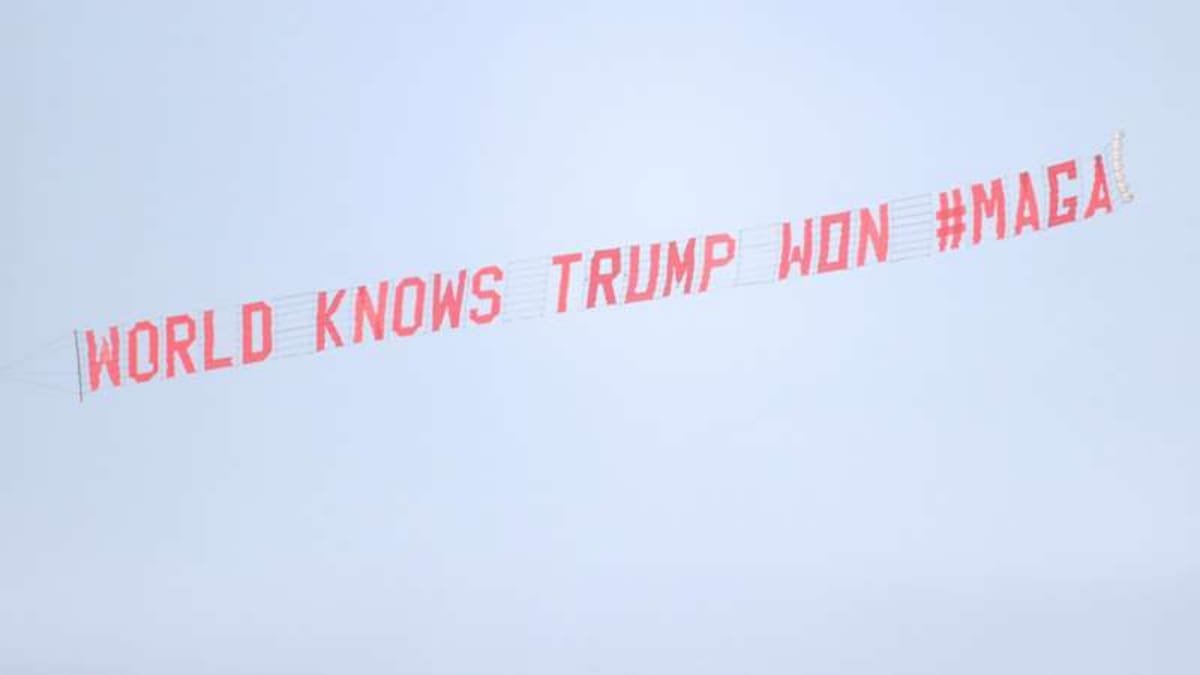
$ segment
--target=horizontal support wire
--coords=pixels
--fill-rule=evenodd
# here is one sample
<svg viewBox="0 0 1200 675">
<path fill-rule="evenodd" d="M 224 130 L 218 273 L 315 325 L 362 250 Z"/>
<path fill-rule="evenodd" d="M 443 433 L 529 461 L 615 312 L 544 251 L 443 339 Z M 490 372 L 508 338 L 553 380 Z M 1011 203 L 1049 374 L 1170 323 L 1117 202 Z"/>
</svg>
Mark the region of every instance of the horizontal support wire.
<svg viewBox="0 0 1200 675">
<path fill-rule="evenodd" d="M 76 388 L 63 385 L 57 385 L 26 378 L 17 377 L 9 375 L 9 376 L 0 377 L 0 382 L 9 382 L 19 384 L 23 386 L 31 386 L 58 393 L 64 393 L 74 396 L 78 393 Z"/>
</svg>

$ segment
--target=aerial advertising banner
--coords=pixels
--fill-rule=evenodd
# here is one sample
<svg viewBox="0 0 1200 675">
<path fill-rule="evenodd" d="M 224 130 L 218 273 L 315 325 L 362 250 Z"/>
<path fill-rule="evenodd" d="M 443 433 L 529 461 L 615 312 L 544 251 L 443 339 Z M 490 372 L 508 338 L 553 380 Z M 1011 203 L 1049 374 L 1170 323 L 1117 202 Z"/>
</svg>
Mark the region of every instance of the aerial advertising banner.
<svg viewBox="0 0 1200 675">
<path fill-rule="evenodd" d="M 431 273 L 402 273 L 393 278 L 364 280 L 358 285 L 252 299 L 237 307 L 208 309 L 74 331 L 76 391 L 80 400 L 103 391 L 343 349 L 366 343 L 403 341 L 415 335 L 473 329 L 614 305 L 629 305 L 709 293 L 718 289 L 770 283 L 803 283 L 807 277 L 853 271 L 864 267 L 956 253 L 976 246 L 1035 235 L 1054 228 L 1083 226 L 1133 200 L 1125 176 L 1120 132 L 1099 152 L 928 193 L 869 203 L 756 227 L 691 234 L 667 241 L 633 243 L 591 250 L 575 250 Z"/>
</svg>

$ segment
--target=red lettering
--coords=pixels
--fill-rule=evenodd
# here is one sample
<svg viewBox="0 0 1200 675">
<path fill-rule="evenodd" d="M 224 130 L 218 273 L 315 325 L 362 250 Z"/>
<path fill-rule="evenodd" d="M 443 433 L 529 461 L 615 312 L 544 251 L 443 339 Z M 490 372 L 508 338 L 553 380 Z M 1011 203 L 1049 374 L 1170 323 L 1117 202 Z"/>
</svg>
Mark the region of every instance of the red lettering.
<svg viewBox="0 0 1200 675">
<path fill-rule="evenodd" d="M 636 290 L 640 274 L 640 246 L 636 245 L 631 246 L 627 290 L 625 300 L 625 304 L 653 300 L 659 273 L 661 247 L 659 243 L 653 243 L 649 249 L 650 258 L 648 279 L 643 291 Z"/>
<path fill-rule="evenodd" d="M 424 280 L 419 277 L 408 277 L 401 281 L 397 286 L 394 297 L 393 322 L 393 330 L 397 336 L 404 337 L 415 334 L 421 326 L 423 321 L 423 311 L 426 286 Z M 404 325 L 404 291 L 410 288 L 415 290 L 415 299 L 413 315 L 414 322 L 410 325 Z"/>
<path fill-rule="evenodd" d="M 824 215 L 820 219 L 820 253 L 818 263 L 818 274 L 847 269 L 849 261 L 848 257 L 850 232 L 850 210 L 837 213 Z M 838 225 L 840 229 L 838 248 L 838 257 L 834 260 L 829 260 L 831 229 L 833 225 Z"/>
<path fill-rule="evenodd" d="M 203 315 L 204 351 L 204 367 L 205 371 L 211 371 L 226 368 L 232 366 L 232 357 L 219 357 L 215 356 L 216 346 L 215 341 L 214 314 L 214 310 L 206 310 Z"/>
<path fill-rule="evenodd" d="M 810 272 L 812 253 L 812 218 L 805 220 L 802 242 L 801 246 L 792 246 L 792 226 L 790 222 L 783 222 L 782 227 L 781 257 L 778 275 L 779 280 L 786 280 L 794 264 L 798 263 L 801 275 L 806 277 Z"/>
<path fill-rule="evenodd" d="M 195 321 L 187 314 L 167 317 L 165 325 L 166 339 L 166 378 L 172 378 L 176 376 L 176 361 L 177 357 L 183 364 L 183 369 L 186 374 L 192 374 L 196 371 L 189 351 L 196 338 L 197 331 Z M 185 337 L 179 338 L 175 329 L 182 325 L 185 329 Z"/>
<path fill-rule="evenodd" d="M 1087 219 L 1093 217 L 1098 209 L 1103 208 L 1106 213 L 1111 213 L 1113 209 L 1102 155 L 1097 153 L 1094 157 L 1094 174 L 1092 188 L 1089 203 L 1082 218 Z"/>
<path fill-rule="evenodd" d="M 708 235 L 705 239 L 704 261 L 699 292 L 704 292 L 708 289 L 714 269 L 728 265 L 734 258 L 736 253 L 736 240 L 730 235 L 723 233 Z M 724 245 L 725 252 L 719 257 L 715 254 L 715 250 L 718 245 Z"/>
<path fill-rule="evenodd" d="M 129 375 L 135 382 L 142 383 L 150 381 L 156 374 L 159 368 L 159 336 L 157 326 L 149 321 L 140 321 L 130 330 L 127 337 L 128 343 L 128 361 Z M 145 371 L 139 370 L 140 334 L 145 334 L 148 340 L 149 362 L 149 369 Z"/>
<path fill-rule="evenodd" d="M 333 344 L 339 348 L 343 346 L 343 341 L 339 331 L 333 320 L 333 316 L 338 310 L 346 292 L 344 289 L 338 289 L 333 296 L 332 303 L 330 303 L 326 291 L 321 291 L 318 295 L 318 305 L 316 313 L 316 352 L 323 352 L 326 348 L 327 338 L 332 340 Z"/>
<path fill-rule="evenodd" d="M 1000 240 L 1004 239 L 1006 234 L 1006 223 L 1005 200 L 1003 181 L 998 178 L 992 180 L 990 184 L 990 193 L 986 191 L 983 184 L 974 184 L 971 188 L 973 212 L 973 244 L 980 243 L 982 236 L 982 225 L 984 217 L 995 219 L 996 238 Z"/>
<path fill-rule="evenodd" d="M 1076 161 L 1069 160 L 1048 167 L 1048 177 L 1050 196 L 1049 213 L 1047 223 L 1048 227 L 1054 227 L 1072 222 L 1076 219 L 1078 197 L 1060 198 L 1060 176 L 1072 180 L 1076 179 Z M 1064 207 L 1063 211 L 1058 210 L 1060 205 Z"/>
<path fill-rule="evenodd" d="M 683 282 L 683 294 L 690 294 L 694 273 L 695 251 L 695 238 L 689 238 L 681 255 L 676 241 L 670 242 L 668 248 L 668 259 L 663 297 L 671 296 L 673 286 Z"/>
<path fill-rule="evenodd" d="M 433 331 L 438 331 L 443 323 L 448 319 L 451 328 L 458 328 L 460 324 L 462 307 L 466 283 L 467 271 L 465 269 L 459 271 L 457 288 L 451 281 L 446 281 L 444 291 L 442 274 L 434 274 L 434 285 L 432 327 Z"/>
<path fill-rule="evenodd" d="M 590 264 L 586 305 L 588 309 L 595 308 L 598 288 L 603 288 L 607 305 L 616 304 L 616 295 L 613 285 L 614 280 L 619 276 L 621 269 L 621 252 L 619 248 L 612 248 L 599 250 L 593 253 Z M 608 260 L 608 271 L 601 271 L 601 263 Z"/>
<path fill-rule="evenodd" d="M 387 280 L 379 283 L 375 301 L 372 302 L 369 289 L 364 286 L 358 286 L 355 297 L 354 312 L 353 343 L 362 343 L 364 336 L 364 325 L 369 325 L 373 336 L 376 341 L 383 340 L 385 333 L 385 322 L 388 292 L 390 284 Z"/>
<path fill-rule="evenodd" d="M 1020 183 L 1020 191 L 1014 227 L 1014 234 L 1019 236 L 1025 227 L 1032 227 L 1035 231 L 1039 229 L 1039 209 L 1031 177 L 1028 172 L 1022 172 L 1019 179 Z"/>
<path fill-rule="evenodd" d="M 242 363 L 247 365 L 263 361 L 268 358 L 273 349 L 273 309 L 268 303 L 259 301 L 242 305 Z M 253 330 L 254 318 L 257 314 L 260 319 L 262 338 L 262 344 L 259 350 L 253 349 Z"/>
<path fill-rule="evenodd" d="M 485 312 L 480 312 L 476 309 L 471 309 L 469 313 L 471 321 L 478 325 L 489 324 L 501 313 L 501 295 L 497 290 L 485 289 L 482 283 L 485 277 L 492 277 L 496 283 L 503 281 L 504 277 L 503 271 L 500 267 L 493 265 L 478 269 L 472 278 L 472 293 L 479 300 L 487 300 L 490 308 Z"/>
<path fill-rule="evenodd" d="M 567 310 L 567 302 L 571 278 L 571 267 L 582 260 L 582 253 L 569 253 L 555 256 L 552 259 L 552 263 L 560 267 L 560 275 L 556 311 L 561 314 Z"/>
<path fill-rule="evenodd" d="M 883 202 L 880 206 L 879 224 L 877 224 L 869 208 L 861 208 L 859 214 L 859 236 L 856 266 L 861 267 L 865 264 L 868 241 L 871 245 L 877 262 L 884 262 L 887 258 L 889 239 L 889 213 L 887 204 Z"/>
<path fill-rule="evenodd" d="M 119 330 L 115 325 L 109 329 L 108 337 L 102 337 L 100 347 L 97 351 L 96 338 L 94 331 L 88 330 L 86 334 L 88 350 L 89 380 L 90 391 L 95 391 L 99 388 L 102 369 L 106 372 L 113 387 L 119 387 L 121 383 L 121 376 L 119 362 Z"/>
</svg>

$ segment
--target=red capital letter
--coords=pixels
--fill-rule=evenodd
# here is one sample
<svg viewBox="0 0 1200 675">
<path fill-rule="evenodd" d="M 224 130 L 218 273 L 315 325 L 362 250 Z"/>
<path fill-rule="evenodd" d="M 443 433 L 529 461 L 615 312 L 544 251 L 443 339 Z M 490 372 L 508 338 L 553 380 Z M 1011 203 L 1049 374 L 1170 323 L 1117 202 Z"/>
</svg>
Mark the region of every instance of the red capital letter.
<svg viewBox="0 0 1200 675">
<path fill-rule="evenodd" d="M 1014 234 L 1019 235 L 1026 226 L 1032 227 L 1035 231 L 1039 229 L 1039 208 L 1031 177 L 1028 172 L 1022 172 L 1019 177 L 1020 185 L 1019 197 L 1014 227 Z"/>
<path fill-rule="evenodd" d="M 1069 197 L 1060 199 L 1060 176 L 1064 176 L 1068 179 L 1074 180 L 1076 176 L 1076 162 L 1072 159 L 1048 167 L 1048 178 L 1050 193 L 1050 200 L 1048 220 L 1048 227 L 1054 227 L 1072 222 L 1076 219 L 1077 207 L 1077 197 Z M 1060 202 L 1066 210 L 1059 212 Z"/>
<path fill-rule="evenodd" d="M 619 248 L 596 250 L 591 257 L 586 304 L 588 309 L 595 308 L 598 288 L 603 288 L 607 305 L 616 304 L 616 296 L 613 283 L 621 270 L 621 252 Z M 601 271 L 601 263 L 604 259 L 609 262 L 607 271 Z"/>
<path fill-rule="evenodd" d="M 552 263 L 560 267 L 560 276 L 558 290 L 557 306 L 556 310 L 559 314 L 565 312 L 567 308 L 567 300 L 570 287 L 571 277 L 571 267 L 582 260 L 582 253 L 569 253 L 555 256 L 552 259 Z"/>
<path fill-rule="evenodd" d="M 369 289 L 364 286 L 358 286 L 355 297 L 354 314 L 353 342 L 357 344 L 363 342 L 364 324 L 369 324 L 375 340 L 380 342 L 385 336 L 385 321 L 388 291 L 390 285 L 389 281 L 381 281 L 378 286 L 376 300 L 372 302 Z"/>
<path fill-rule="evenodd" d="M 109 329 L 108 337 L 101 337 L 101 345 L 97 351 L 96 338 L 94 331 L 88 330 L 86 334 L 88 349 L 89 382 L 91 391 L 96 391 L 100 385 L 101 368 L 107 372 L 112 386 L 118 388 L 121 384 L 121 375 L 119 363 L 119 330 L 115 325 Z"/>
<path fill-rule="evenodd" d="M 491 277 L 498 283 L 504 280 L 504 273 L 500 267 L 493 265 L 479 269 L 474 275 L 472 281 L 472 293 L 479 300 L 488 300 L 490 307 L 486 312 L 481 312 L 477 309 L 471 309 L 469 313 L 471 321 L 478 325 L 487 324 L 494 320 L 501 312 L 502 301 L 500 293 L 496 290 L 483 288 L 482 280 L 486 277 Z"/>
<path fill-rule="evenodd" d="M 128 361 L 129 375 L 135 382 L 142 383 L 150 381 L 156 374 L 159 368 L 159 336 L 157 326 L 149 321 L 140 321 L 130 330 L 127 337 L 128 343 Z M 144 333 L 148 336 L 149 352 L 149 369 L 145 371 L 139 371 L 139 333 Z"/>
<path fill-rule="evenodd" d="M 818 263 L 818 274 L 848 269 L 848 260 L 851 212 L 847 211 L 837 213 L 822 215 L 820 222 L 821 231 L 820 252 Z M 828 258 L 830 246 L 831 229 L 833 225 L 839 225 L 840 233 L 838 247 L 838 257 L 832 261 Z"/>
<path fill-rule="evenodd" d="M 795 263 L 799 264 L 801 276 L 807 276 L 810 272 L 812 253 L 812 218 L 805 220 L 803 233 L 802 246 L 792 246 L 792 226 L 790 222 L 783 222 L 782 227 L 781 257 L 778 275 L 779 280 L 786 280 L 790 273 L 792 267 Z"/>
<path fill-rule="evenodd" d="M 984 216 L 995 219 L 996 236 L 998 240 L 1004 239 L 1006 232 L 1006 223 L 1005 200 L 1003 181 L 998 178 L 992 180 L 990 184 L 990 195 L 981 184 L 973 184 L 971 188 L 973 211 L 973 244 L 980 243 L 982 235 L 982 223 Z"/>
<path fill-rule="evenodd" d="M 877 225 L 870 210 L 866 207 L 859 210 L 859 236 L 857 256 L 857 266 L 862 267 L 865 263 L 868 242 L 871 244 L 877 261 L 882 263 L 887 259 L 889 239 L 889 219 L 888 204 L 884 203 L 879 206 L 880 211 L 879 224 Z"/>
<path fill-rule="evenodd" d="M 711 280 L 712 270 L 727 265 L 734 259 L 736 252 L 736 240 L 725 232 L 706 236 L 701 282 L 699 292 L 705 292 L 708 288 Z M 724 244 L 725 253 L 718 257 L 715 253 L 716 246 Z"/>
<path fill-rule="evenodd" d="M 215 350 L 214 310 L 206 310 L 203 315 L 204 349 L 204 367 L 205 371 L 215 370 L 230 367 L 232 364 L 232 357 L 215 357 Z"/>
<path fill-rule="evenodd" d="M 625 300 L 626 304 L 651 300 L 654 296 L 659 273 L 661 245 L 657 243 L 650 245 L 650 259 L 648 279 L 644 289 L 640 291 L 636 288 L 638 283 L 640 263 L 640 246 L 636 245 L 631 246 L 627 290 Z"/>
<path fill-rule="evenodd" d="M 166 319 L 165 329 L 166 333 L 166 378 L 172 378 L 176 376 L 175 360 L 178 356 L 183 365 L 183 369 L 186 374 L 192 374 L 195 370 L 194 364 L 189 351 L 196 338 L 196 323 L 188 314 L 171 316 Z M 182 339 L 177 336 L 176 330 L 177 326 L 184 326 L 186 335 Z"/>
<path fill-rule="evenodd" d="M 250 364 L 260 362 L 268 358 L 273 349 L 273 309 L 268 303 L 260 301 L 243 305 L 242 312 L 242 364 Z M 253 318 L 256 314 L 261 317 L 262 347 L 257 351 L 253 349 Z"/>
<path fill-rule="evenodd" d="M 337 327 L 333 322 L 333 316 L 338 310 L 345 295 L 345 289 L 339 289 L 334 293 L 332 304 L 328 300 L 327 292 L 321 291 L 318 295 L 318 305 L 316 315 L 316 351 L 320 352 L 326 349 L 327 334 L 336 347 L 343 347 L 343 342 Z"/>
<path fill-rule="evenodd" d="M 1099 208 L 1103 208 L 1107 214 L 1112 212 L 1112 206 L 1102 154 L 1097 154 L 1094 158 L 1094 174 L 1090 200 L 1083 217 L 1087 219 L 1091 218 Z"/>
<path fill-rule="evenodd" d="M 460 324 L 462 307 L 466 283 L 467 270 L 463 269 L 458 273 L 458 283 L 457 288 L 452 281 L 447 280 L 443 290 L 443 278 L 440 273 L 434 275 L 434 284 L 432 329 L 437 332 L 444 321 L 448 320 L 451 328 L 458 328 Z"/>
<path fill-rule="evenodd" d="M 683 282 L 683 294 L 690 294 L 694 275 L 695 257 L 695 239 L 689 237 L 681 254 L 676 241 L 669 242 L 668 251 L 668 259 L 663 297 L 671 296 L 673 285 L 677 285 Z"/>
<path fill-rule="evenodd" d="M 393 322 L 393 330 L 397 336 L 404 337 L 415 334 L 423 323 L 423 312 L 426 286 L 424 280 L 419 277 L 408 277 L 401 281 L 397 286 L 394 297 Z M 403 313 L 404 301 L 404 291 L 409 288 L 415 289 L 416 294 L 413 314 L 414 320 L 411 325 L 405 325 Z"/>
</svg>

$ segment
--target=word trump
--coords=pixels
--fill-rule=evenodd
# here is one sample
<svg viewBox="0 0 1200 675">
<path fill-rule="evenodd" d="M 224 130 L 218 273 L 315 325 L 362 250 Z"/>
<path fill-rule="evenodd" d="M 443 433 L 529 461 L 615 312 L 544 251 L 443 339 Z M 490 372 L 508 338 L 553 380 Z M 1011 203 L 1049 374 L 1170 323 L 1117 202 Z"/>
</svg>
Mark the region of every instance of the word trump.
<svg viewBox="0 0 1200 675">
<path fill-rule="evenodd" d="M 592 252 L 587 265 L 585 306 L 589 309 L 598 306 L 602 293 L 604 305 L 618 304 L 617 281 L 623 278 L 626 289 L 622 296 L 622 303 L 627 304 L 654 299 L 659 288 L 660 270 L 662 279 L 661 292 L 663 297 L 671 296 L 673 289 L 679 288 L 683 294 L 691 294 L 696 273 L 696 257 L 697 239 L 693 237 L 683 242 L 671 241 L 666 246 L 665 264 L 663 260 L 663 243 L 654 243 L 647 248 L 648 260 L 643 269 L 642 247 L 638 245 L 602 249 Z M 729 264 L 734 258 L 736 251 L 736 240 L 727 233 L 710 234 L 703 239 L 698 290 L 701 294 L 709 289 L 715 270 Z M 559 272 L 555 310 L 559 314 L 567 311 L 575 266 L 583 260 L 583 253 L 573 252 L 554 256 L 551 260 Z"/>
</svg>

